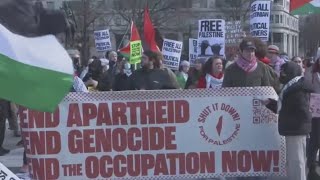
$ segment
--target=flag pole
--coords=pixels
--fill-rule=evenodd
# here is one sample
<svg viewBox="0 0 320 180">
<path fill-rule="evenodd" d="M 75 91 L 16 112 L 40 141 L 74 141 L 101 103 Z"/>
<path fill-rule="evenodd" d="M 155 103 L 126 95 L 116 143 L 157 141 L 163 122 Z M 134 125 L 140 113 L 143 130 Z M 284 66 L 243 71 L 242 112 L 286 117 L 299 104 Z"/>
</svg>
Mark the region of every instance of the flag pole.
<svg viewBox="0 0 320 180">
<path fill-rule="evenodd" d="M 117 49 L 118 51 L 121 45 L 124 40 L 125 35 L 128 35 L 127 34 L 131 26 L 131 25 L 130 23 L 126 30 L 125 34 L 124 33 L 123 37 Z"/>
</svg>

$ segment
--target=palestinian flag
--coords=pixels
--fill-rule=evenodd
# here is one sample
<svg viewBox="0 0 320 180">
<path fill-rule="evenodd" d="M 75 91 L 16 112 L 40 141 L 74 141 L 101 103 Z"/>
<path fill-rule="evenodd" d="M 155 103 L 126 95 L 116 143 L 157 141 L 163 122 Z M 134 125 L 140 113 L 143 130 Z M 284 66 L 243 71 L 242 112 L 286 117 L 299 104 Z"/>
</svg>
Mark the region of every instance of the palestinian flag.
<svg viewBox="0 0 320 180">
<path fill-rule="evenodd" d="M 119 50 L 120 53 L 125 57 L 129 59 L 130 57 L 131 48 L 130 47 L 130 43 L 136 41 L 141 41 L 139 33 L 137 28 L 133 21 L 131 23 L 131 37 L 129 42 L 126 46 Z"/>
<path fill-rule="evenodd" d="M 150 50 L 156 52 L 160 52 L 160 50 L 157 44 L 156 39 L 156 32 L 151 19 L 149 10 L 148 6 L 146 6 L 144 12 L 144 36 L 146 44 L 148 45 Z"/>
<path fill-rule="evenodd" d="M 54 112 L 57 106 L 63 98 L 69 91 L 73 83 L 73 68 L 72 61 L 65 50 L 53 35 L 30 38 L 15 34 L 9 31 L 7 28 L 0 24 L 0 82 L 1 86 L 0 91 L 0 98 L 5 99 L 35 110 L 49 112 Z"/>
<path fill-rule="evenodd" d="M 290 13 L 294 15 L 304 15 L 316 13 L 320 13 L 320 0 L 291 0 L 290 3 Z"/>
</svg>

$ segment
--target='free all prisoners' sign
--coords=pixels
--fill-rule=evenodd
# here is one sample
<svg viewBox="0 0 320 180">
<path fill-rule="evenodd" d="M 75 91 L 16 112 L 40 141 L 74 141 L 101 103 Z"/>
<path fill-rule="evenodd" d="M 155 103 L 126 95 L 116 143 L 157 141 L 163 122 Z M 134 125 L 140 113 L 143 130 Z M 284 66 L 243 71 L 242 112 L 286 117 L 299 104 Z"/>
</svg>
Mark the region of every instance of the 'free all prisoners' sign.
<svg viewBox="0 0 320 180">
<path fill-rule="evenodd" d="M 201 178 L 251 176 L 285 176 L 285 149 L 284 141 L 277 132 L 277 116 L 273 114 L 260 103 L 259 99 L 276 98 L 276 94 L 272 88 L 265 87 L 263 88 L 235 88 L 199 90 L 130 91 L 122 92 L 87 93 L 72 93 L 65 97 L 54 114 L 38 112 L 22 108 L 19 113 L 22 129 L 23 138 L 25 142 L 27 155 L 33 179 L 154 179 Z"/>
</svg>

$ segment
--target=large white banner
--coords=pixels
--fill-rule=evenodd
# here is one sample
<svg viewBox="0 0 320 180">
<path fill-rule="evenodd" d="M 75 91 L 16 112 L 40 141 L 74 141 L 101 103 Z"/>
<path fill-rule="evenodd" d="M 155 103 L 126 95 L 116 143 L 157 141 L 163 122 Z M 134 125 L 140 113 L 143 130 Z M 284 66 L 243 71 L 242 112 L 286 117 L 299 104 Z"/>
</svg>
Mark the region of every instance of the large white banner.
<svg viewBox="0 0 320 180">
<path fill-rule="evenodd" d="M 162 52 L 164 58 L 163 63 L 166 67 L 171 69 L 174 70 L 178 70 L 179 68 L 180 61 L 182 50 L 182 42 L 168 39 L 164 39 L 163 43 Z"/>
<path fill-rule="evenodd" d="M 99 52 L 104 52 L 112 49 L 110 36 L 109 31 L 107 28 L 106 30 L 104 30 L 94 31 L 94 36 L 95 40 L 96 50 Z"/>
<path fill-rule="evenodd" d="M 198 31 L 198 45 L 199 43 L 198 50 L 198 56 L 202 57 L 217 56 L 224 56 L 225 52 L 225 20 L 221 19 L 201 19 L 203 20 L 199 20 Z"/>
<path fill-rule="evenodd" d="M 180 90 L 146 91 L 109 92 L 97 93 L 71 93 L 63 100 L 54 114 L 38 112 L 22 108 L 19 112 L 22 129 L 22 136 L 25 142 L 26 151 L 33 179 L 121 179 L 125 178 L 138 179 L 212 178 L 217 177 L 262 176 L 285 176 L 285 143 L 283 138 L 279 136 L 277 116 L 260 103 L 260 99 L 277 98 L 275 91 L 269 87 L 260 87 L 258 88 L 231 88 L 211 90 Z"/>
<path fill-rule="evenodd" d="M 256 1 L 251 4 L 250 15 L 250 31 L 252 36 L 260 38 L 263 41 L 268 41 L 269 37 L 270 16 L 271 1 Z"/>
<path fill-rule="evenodd" d="M 191 66 L 194 66 L 195 64 L 195 60 L 196 60 L 198 55 L 197 54 L 198 43 L 197 39 L 189 38 L 189 61 Z"/>
</svg>

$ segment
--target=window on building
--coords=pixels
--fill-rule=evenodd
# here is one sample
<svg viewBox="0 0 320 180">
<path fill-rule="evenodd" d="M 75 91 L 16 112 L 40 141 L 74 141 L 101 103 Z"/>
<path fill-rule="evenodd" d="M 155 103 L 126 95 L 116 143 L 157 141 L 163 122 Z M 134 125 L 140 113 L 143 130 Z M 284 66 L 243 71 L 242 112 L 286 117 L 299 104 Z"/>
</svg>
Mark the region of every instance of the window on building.
<svg viewBox="0 0 320 180">
<path fill-rule="evenodd" d="M 287 17 L 287 22 L 286 23 L 288 27 L 290 24 L 290 17 Z"/>
<path fill-rule="evenodd" d="M 54 2 L 49 1 L 48 3 L 47 1 L 47 8 L 50 9 L 54 9 L 55 7 L 55 6 Z"/>
<path fill-rule="evenodd" d="M 271 15 L 270 18 L 270 23 L 273 23 L 274 21 L 274 15 Z"/>
<path fill-rule="evenodd" d="M 176 0 L 176 3 L 177 7 L 186 8 L 192 8 L 193 1 L 191 0 Z"/>
<path fill-rule="evenodd" d="M 280 24 L 284 23 L 283 22 L 283 15 L 280 15 Z"/>
<path fill-rule="evenodd" d="M 274 0 L 274 4 L 281 5 L 283 6 L 283 0 Z"/>
<path fill-rule="evenodd" d="M 201 0 L 200 3 L 200 8 L 207 8 L 208 6 L 208 1 L 206 0 Z"/>
<path fill-rule="evenodd" d="M 282 43 L 283 39 L 283 34 L 281 33 L 273 33 L 273 42 L 276 43 Z"/>
<path fill-rule="evenodd" d="M 277 25 L 280 21 L 280 16 L 279 15 L 275 15 L 275 23 L 277 23 Z"/>
</svg>

